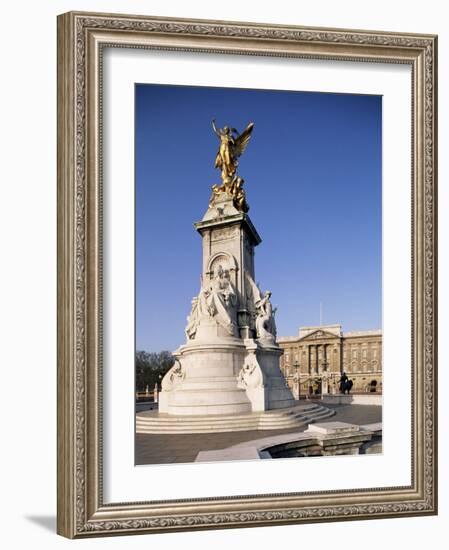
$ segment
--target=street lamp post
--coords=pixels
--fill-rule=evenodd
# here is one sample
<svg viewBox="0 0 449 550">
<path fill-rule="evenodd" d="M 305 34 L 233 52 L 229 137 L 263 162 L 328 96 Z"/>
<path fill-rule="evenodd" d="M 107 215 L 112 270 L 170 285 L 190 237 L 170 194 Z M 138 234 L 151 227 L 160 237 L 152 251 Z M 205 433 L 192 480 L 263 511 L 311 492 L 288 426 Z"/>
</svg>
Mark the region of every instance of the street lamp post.
<svg viewBox="0 0 449 550">
<path fill-rule="evenodd" d="M 331 383 L 332 387 L 331 388 L 331 392 L 332 394 L 336 394 L 337 392 L 337 380 L 338 374 L 336 373 L 331 373 Z"/>
<path fill-rule="evenodd" d="M 294 366 L 295 370 L 296 382 L 297 385 L 296 390 L 296 399 L 299 400 L 300 398 L 300 379 L 299 370 L 300 366 L 298 362 L 299 361 L 295 361 Z"/>
</svg>

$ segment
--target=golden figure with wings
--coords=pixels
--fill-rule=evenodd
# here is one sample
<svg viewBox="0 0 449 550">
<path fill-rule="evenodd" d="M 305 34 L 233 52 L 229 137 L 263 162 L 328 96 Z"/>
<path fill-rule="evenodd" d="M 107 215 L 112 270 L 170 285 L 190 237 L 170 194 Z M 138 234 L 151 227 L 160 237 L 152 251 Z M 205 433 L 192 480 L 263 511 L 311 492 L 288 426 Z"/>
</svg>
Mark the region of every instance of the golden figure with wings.
<svg viewBox="0 0 449 550">
<path fill-rule="evenodd" d="M 214 132 L 220 140 L 219 150 L 218 150 L 215 161 L 215 167 L 221 170 L 222 185 L 217 185 L 213 186 L 214 195 L 224 191 L 232 196 L 238 209 L 246 212 L 248 209 L 243 188 L 242 188 L 244 180 L 236 175 L 238 163 L 238 158 L 243 154 L 250 139 L 254 125 L 251 121 L 241 134 L 236 129 L 225 126 L 221 129 L 216 127 L 214 119 L 212 125 Z"/>
</svg>

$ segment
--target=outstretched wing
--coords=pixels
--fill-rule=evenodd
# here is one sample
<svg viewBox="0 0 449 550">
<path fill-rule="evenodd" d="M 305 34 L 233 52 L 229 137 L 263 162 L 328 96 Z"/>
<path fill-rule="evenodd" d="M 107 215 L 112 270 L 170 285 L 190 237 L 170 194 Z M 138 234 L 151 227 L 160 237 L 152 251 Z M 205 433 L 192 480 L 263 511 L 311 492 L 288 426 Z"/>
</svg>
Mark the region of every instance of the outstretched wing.
<svg viewBox="0 0 449 550">
<path fill-rule="evenodd" d="M 235 139 L 235 143 L 233 147 L 233 150 L 235 157 L 239 157 L 244 152 L 249 141 L 251 136 L 254 125 L 254 123 L 252 122 L 247 125 L 247 126 L 243 132 Z"/>
</svg>

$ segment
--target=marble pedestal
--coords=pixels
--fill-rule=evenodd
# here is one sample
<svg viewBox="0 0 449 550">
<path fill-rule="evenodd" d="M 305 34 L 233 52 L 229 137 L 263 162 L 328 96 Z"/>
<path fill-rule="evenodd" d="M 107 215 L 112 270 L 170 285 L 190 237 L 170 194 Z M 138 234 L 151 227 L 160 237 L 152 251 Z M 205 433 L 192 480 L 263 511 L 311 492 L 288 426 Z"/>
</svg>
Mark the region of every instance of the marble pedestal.
<svg viewBox="0 0 449 550">
<path fill-rule="evenodd" d="M 279 358 L 282 352 L 277 346 L 263 348 L 254 340 L 216 338 L 201 342 L 197 341 L 181 347 L 175 353 L 176 363 L 163 380 L 162 390 L 159 396 L 159 412 L 174 415 L 193 415 L 241 414 L 294 406 L 294 399 L 279 368 Z"/>
<path fill-rule="evenodd" d="M 245 347 L 242 341 L 236 338 L 229 339 L 218 338 L 183 346 L 174 353 L 177 360 L 171 376 L 169 371 L 163 382 L 162 391 L 159 396 L 159 412 L 174 415 L 199 415 L 232 414 L 247 413 L 252 411 L 251 402 L 246 393 L 245 389 L 238 385 L 238 373 L 244 361 L 245 353 Z"/>
</svg>

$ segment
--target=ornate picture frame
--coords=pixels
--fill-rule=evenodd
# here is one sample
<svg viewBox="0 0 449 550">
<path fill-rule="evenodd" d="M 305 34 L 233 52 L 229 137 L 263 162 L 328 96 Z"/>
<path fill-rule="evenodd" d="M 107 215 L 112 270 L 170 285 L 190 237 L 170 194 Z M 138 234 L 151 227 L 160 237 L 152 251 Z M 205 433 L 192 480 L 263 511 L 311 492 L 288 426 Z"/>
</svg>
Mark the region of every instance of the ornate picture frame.
<svg viewBox="0 0 449 550">
<path fill-rule="evenodd" d="M 57 533 L 70 538 L 96 536 L 272 525 L 312 522 L 428 515 L 437 514 L 437 237 L 436 233 L 437 135 L 437 36 L 429 35 L 314 28 L 246 23 L 71 12 L 58 16 L 58 516 Z M 372 62 L 408 65 L 411 69 L 412 177 L 411 275 L 412 279 L 412 350 L 411 421 L 412 441 L 411 463 L 412 483 L 406 486 L 235 496 L 219 495 L 208 498 L 153 500 L 150 493 L 146 502 L 104 503 L 103 456 L 103 275 L 102 252 L 103 238 L 102 147 L 102 55 L 106 47 L 262 56 L 335 61 Z"/>
</svg>

